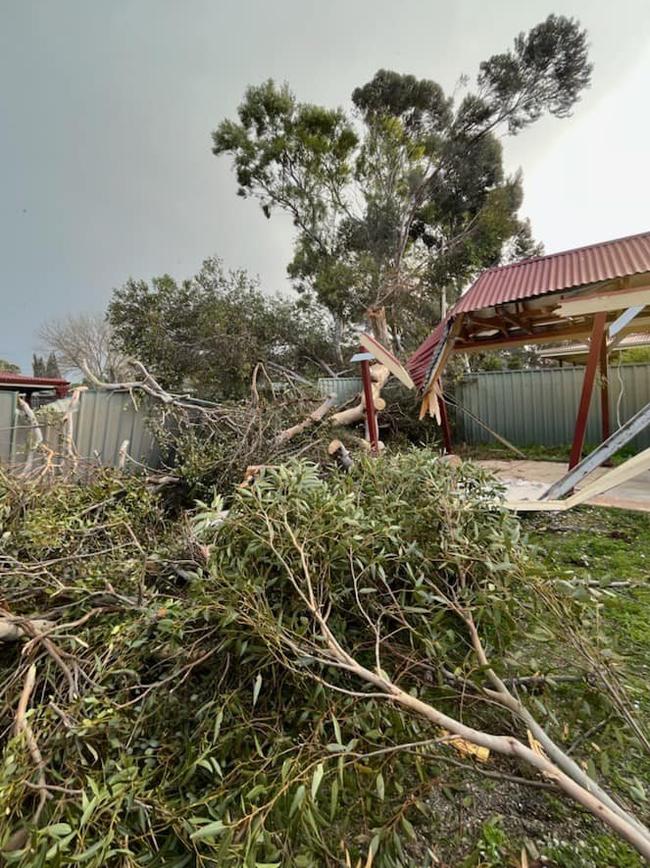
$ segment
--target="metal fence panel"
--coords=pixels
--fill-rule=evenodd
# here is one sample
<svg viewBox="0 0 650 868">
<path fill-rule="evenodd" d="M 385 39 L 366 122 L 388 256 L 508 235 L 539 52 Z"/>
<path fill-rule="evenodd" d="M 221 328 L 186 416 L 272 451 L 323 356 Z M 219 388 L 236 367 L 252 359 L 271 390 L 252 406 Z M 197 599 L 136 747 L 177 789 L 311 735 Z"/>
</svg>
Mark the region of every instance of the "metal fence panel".
<svg viewBox="0 0 650 868">
<path fill-rule="evenodd" d="M 474 373 L 469 375 L 456 386 L 456 393 L 459 403 L 498 433 L 517 445 L 565 446 L 572 442 L 585 367 L 569 367 Z M 612 431 L 650 401 L 650 364 L 610 366 L 609 383 L 610 416 Z M 460 410 L 456 413 L 459 437 L 470 445 L 493 442 L 491 435 Z M 588 445 L 601 442 L 601 415 L 597 382 L 591 402 L 585 439 Z M 634 448 L 641 449 L 650 446 L 650 428 L 631 441 Z"/>
<path fill-rule="evenodd" d="M 16 431 L 15 427 L 16 423 L 15 419 L 16 413 L 16 392 L 0 391 L 0 463 L 10 463 Z"/>
<path fill-rule="evenodd" d="M 147 423 L 147 402 L 141 400 L 136 404 L 128 393 L 92 391 L 81 392 L 73 420 L 73 440 L 78 456 L 82 461 L 96 463 L 106 466 L 117 466 L 122 445 L 128 440 L 127 454 L 132 461 L 127 461 L 127 467 L 141 465 L 155 468 L 160 462 L 160 453 L 158 445 Z M 0 463 L 7 465 L 19 465 L 24 461 L 29 437 L 29 423 L 16 409 L 16 392 L 0 392 Z M 56 411 L 61 402 L 37 410 L 45 444 L 55 452 L 60 451 L 62 434 L 61 426 L 62 414 Z"/>
<path fill-rule="evenodd" d="M 318 388 L 321 395 L 325 397 L 331 394 L 335 396 L 336 406 L 341 405 L 361 391 L 363 387 L 361 378 L 357 377 L 343 377 L 339 378 L 318 378 Z"/>
</svg>

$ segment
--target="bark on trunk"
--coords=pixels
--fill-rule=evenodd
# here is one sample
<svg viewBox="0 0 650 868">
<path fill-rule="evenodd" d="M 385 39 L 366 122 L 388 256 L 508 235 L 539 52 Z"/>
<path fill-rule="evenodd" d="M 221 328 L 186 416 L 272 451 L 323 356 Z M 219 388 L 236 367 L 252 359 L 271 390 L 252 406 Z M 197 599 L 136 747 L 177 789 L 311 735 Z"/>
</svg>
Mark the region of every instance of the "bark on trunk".
<svg viewBox="0 0 650 868">
<path fill-rule="evenodd" d="M 342 347 L 343 334 L 344 324 L 342 319 L 338 315 L 333 315 L 334 325 L 334 334 L 333 332 L 334 348 L 338 363 L 342 366 L 345 364 L 343 356 Z"/>
<path fill-rule="evenodd" d="M 381 396 L 381 392 L 390 374 L 388 370 L 385 366 L 377 364 L 373 364 L 370 368 L 371 377 L 373 381 L 372 388 L 375 410 L 380 411 L 386 408 L 385 400 Z M 359 404 L 353 407 L 338 412 L 332 415 L 330 419 L 332 425 L 349 425 L 361 421 L 365 418 L 365 399 L 362 393 Z"/>
</svg>

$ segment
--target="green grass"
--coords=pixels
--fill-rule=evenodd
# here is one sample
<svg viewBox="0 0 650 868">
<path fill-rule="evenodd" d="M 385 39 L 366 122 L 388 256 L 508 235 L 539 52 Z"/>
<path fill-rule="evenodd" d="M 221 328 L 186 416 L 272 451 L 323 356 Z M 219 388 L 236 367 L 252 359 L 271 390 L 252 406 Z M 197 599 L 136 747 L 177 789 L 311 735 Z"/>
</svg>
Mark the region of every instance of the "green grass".
<svg viewBox="0 0 650 868">
<path fill-rule="evenodd" d="M 554 516 L 542 515 L 531 516 L 523 522 L 532 543 L 537 546 L 536 564 L 550 577 L 572 585 L 592 588 L 584 606 L 584 624 L 611 665 L 614 676 L 624 687 L 635 709 L 637 719 L 645 731 L 650 720 L 650 514 L 586 507 Z M 650 817 L 650 757 L 603 696 L 599 686 L 567 685 L 543 697 L 550 716 L 555 714 L 567 729 L 555 735 L 564 736 L 564 743 L 578 742 L 574 755 L 592 775 L 609 784 L 647 824 Z M 625 866 L 642 864 L 637 856 L 618 840 L 598 829 L 583 839 L 583 846 L 577 850 L 574 843 L 550 847 L 547 854 L 558 866 L 605 865 Z M 591 737 L 580 740 L 588 730 L 603 721 L 602 727 Z M 570 665 L 571 652 L 567 650 L 565 658 Z"/>
<path fill-rule="evenodd" d="M 455 450 L 460 457 L 469 460 L 521 460 L 519 456 L 511 450 L 499 443 L 474 445 L 458 444 Z M 568 462 L 571 445 L 557 446 L 526 445 L 528 446 L 516 446 L 526 460 Z M 614 467 L 638 452 L 635 448 L 628 446 L 615 455 L 611 462 Z M 596 448 L 596 444 L 586 444 L 582 453 L 586 455 Z"/>
</svg>

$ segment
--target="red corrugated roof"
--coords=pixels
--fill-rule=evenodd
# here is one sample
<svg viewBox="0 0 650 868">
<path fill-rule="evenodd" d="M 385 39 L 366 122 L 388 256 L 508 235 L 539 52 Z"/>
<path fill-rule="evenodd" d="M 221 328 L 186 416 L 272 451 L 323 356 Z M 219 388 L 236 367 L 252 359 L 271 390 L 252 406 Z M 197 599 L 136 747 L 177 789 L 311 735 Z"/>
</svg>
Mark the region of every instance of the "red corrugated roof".
<svg viewBox="0 0 650 868">
<path fill-rule="evenodd" d="M 69 387 L 70 383 L 66 380 L 61 378 L 34 377 L 12 372 L 0 371 L 0 384 L 14 385 L 18 388 L 21 386 L 31 388 L 44 387 L 42 388 Z"/>
<path fill-rule="evenodd" d="M 444 326 L 445 321 L 440 321 L 433 331 L 408 360 L 407 367 L 410 374 L 417 387 L 421 389 L 424 384 L 424 380 L 435 349 L 443 334 Z"/>
<path fill-rule="evenodd" d="M 476 311 L 496 305 L 535 297 L 559 291 L 650 271 L 650 231 L 639 234 L 518 262 L 505 266 L 491 268 L 481 273 L 469 290 L 460 298 L 447 316 Z M 440 323 L 409 359 L 408 369 L 418 387 L 422 387 L 434 350 L 442 335 Z"/>
<path fill-rule="evenodd" d="M 498 304 L 537 297 L 544 294 L 650 271 L 650 231 L 640 234 L 530 259 L 504 266 L 488 269 L 482 273 L 453 309 L 454 313 L 475 311 Z"/>
</svg>

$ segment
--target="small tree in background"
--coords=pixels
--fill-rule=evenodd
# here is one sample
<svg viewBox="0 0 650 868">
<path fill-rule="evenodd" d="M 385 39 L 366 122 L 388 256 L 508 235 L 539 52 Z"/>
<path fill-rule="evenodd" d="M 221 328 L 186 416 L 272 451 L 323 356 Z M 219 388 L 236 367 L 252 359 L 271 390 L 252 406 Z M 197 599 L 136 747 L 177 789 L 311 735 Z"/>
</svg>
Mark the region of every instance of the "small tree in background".
<svg viewBox="0 0 650 868">
<path fill-rule="evenodd" d="M 32 368 L 33 376 L 40 378 L 45 377 L 45 373 L 46 367 L 45 362 L 43 356 L 34 353 L 32 359 Z"/>
<path fill-rule="evenodd" d="M 100 379 L 113 381 L 121 379 L 124 368 L 124 357 L 114 348 L 111 327 L 104 314 L 74 314 L 60 320 L 51 320 L 42 325 L 38 333 L 42 344 L 49 354 L 47 364 L 43 362 L 43 369 L 58 370 L 58 377 L 62 371 L 67 374 L 83 372 L 85 367 Z"/>
<path fill-rule="evenodd" d="M 20 367 L 14 363 L 0 357 L 0 372 L 11 373 L 20 373 Z"/>
<path fill-rule="evenodd" d="M 575 20 L 552 15 L 527 33 L 518 35 L 512 49 L 481 63 L 476 88 L 456 103 L 435 82 L 381 69 L 368 84 L 353 90 L 354 120 L 342 111 L 299 102 L 286 85 L 279 87 L 272 81 L 248 89 L 238 111 L 238 121 L 223 120 L 213 135 L 213 153 L 232 155 L 241 197 L 255 196 L 268 218 L 275 208 L 290 213 L 296 229 L 294 256 L 287 269 L 298 289 L 312 291 L 340 322 L 350 323 L 366 318 L 382 343 L 390 336 L 398 349 L 402 336 L 413 343 L 420 337 L 412 320 L 429 323 L 440 315 L 444 297 L 450 302 L 477 271 L 500 261 L 538 253 L 527 222 L 517 216 L 522 200 L 521 175 L 505 176 L 499 134 L 515 135 L 545 114 L 566 118 L 590 80 L 586 34 Z"/>
<path fill-rule="evenodd" d="M 253 368 L 259 361 L 291 370 L 304 376 L 330 374 L 337 361 L 334 349 L 334 326 L 328 312 L 306 296 L 296 301 L 264 294 L 257 283 L 243 271 L 226 271 L 218 257 L 206 260 L 197 276 L 179 283 L 168 275 L 145 281 L 131 279 L 114 293 L 107 312 L 117 346 L 123 352 L 139 359 L 167 388 L 192 389 L 205 398 L 237 398 L 249 392 Z"/>
<path fill-rule="evenodd" d="M 51 378 L 61 378 L 61 374 L 55 353 L 50 351 L 45 367 L 45 376 Z"/>
</svg>

